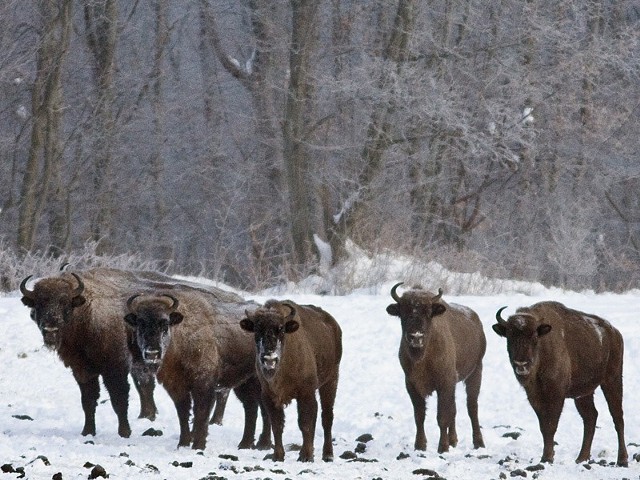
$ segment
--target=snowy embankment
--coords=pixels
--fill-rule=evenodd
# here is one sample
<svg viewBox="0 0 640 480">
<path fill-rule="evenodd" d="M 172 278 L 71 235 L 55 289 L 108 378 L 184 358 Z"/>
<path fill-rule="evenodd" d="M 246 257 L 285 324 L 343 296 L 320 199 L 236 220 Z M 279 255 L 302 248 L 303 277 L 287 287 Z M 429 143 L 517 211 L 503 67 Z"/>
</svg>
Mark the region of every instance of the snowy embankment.
<svg viewBox="0 0 640 480">
<path fill-rule="evenodd" d="M 412 410 L 397 357 L 400 329 L 399 320 L 386 314 L 385 308 L 390 302 L 390 281 L 373 293 L 369 290 L 344 296 L 324 296 L 305 294 L 282 294 L 276 296 L 321 306 L 335 317 L 343 329 L 344 354 L 335 409 L 335 462 L 327 464 L 319 461 L 322 431 L 318 420 L 315 464 L 297 463 L 297 452 L 288 452 L 284 463 L 275 463 L 263 459 L 267 452 L 235 449 L 242 432 L 242 410 L 236 398 L 230 398 L 223 426 L 211 426 L 207 448 L 204 452 L 176 448 L 179 430 L 173 405 L 161 386 L 155 391 L 160 412 L 155 422 L 136 419 L 140 404 L 133 388 L 130 402 L 131 438 L 122 440 L 117 434 L 117 422 L 103 387 L 97 414 L 97 437 L 81 437 L 83 419 L 79 389 L 56 355 L 43 347 L 40 334 L 17 293 L 0 299 L 0 464 L 24 471 L 28 479 L 50 479 L 60 471 L 62 478 L 88 478 L 94 464 L 102 465 L 110 478 L 235 479 L 284 478 L 361 479 L 394 479 L 423 478 L 435 474 L 448 479 L 505 479 L 518 469 L 529 478 L 554 479 L 563 478 L 605 479 L 638 478 L 640 465 L 632 458 L 640 449 L 640 421 L 634 416 L 635 392 L 640 391 L 640 372 L 636 360 L 640 353 L 640 323 L 637 318 L 640 291 L 622 295 L 568 293 L 536 287 L 527 294 L 512 293 L 484 296 L 453 296 L 445 294 L 445 300 L 470 306 L 480 315 L 488 342 L 479 412 L 486 448 L 477 450 L 472 448 L 470 423 L 466 413 L 464 387 L 457 389 L 457 421 L 459 445 L 446 454 L 438 455 L 435 397 L 428 400 L 426 429 L 429 443 L 425 453 L 412 450 L 415 431 Z M 498 337 L 491 329 L 497 307 L 508 305 L 505 316 L 521 306 L 552 299 L 608 319 L 621 331 L 625 339 L 625 401 L 626 439 L 629 446 L 630 466 L 627 470 L 607 465 L 617 459 L 615 432 L 601 391 L 596 393 L 596 406 L 600 412 L 592 453 L 595 462 L 587 466 L 574 464 L 582 439 L 582 425 L 572 401 L 566 402 L 556 438 L 556 463 L 536 472 L 527 468 L 538 464 L 543 445 L 536 418 L 509 366 L 504 339 Z M 300 444 L 295 405 L 286 408 L 285 444 Z M 340 458 L 341 454 L 357 448 L 357 460 Z M 151 427 L 163 431 L 163 436 L 142 436 Z M 368 433 L 374 438 L 358 447 L 357 437 Z M 262 303 L 269 297 L 246 295 Z"/>
</svg>

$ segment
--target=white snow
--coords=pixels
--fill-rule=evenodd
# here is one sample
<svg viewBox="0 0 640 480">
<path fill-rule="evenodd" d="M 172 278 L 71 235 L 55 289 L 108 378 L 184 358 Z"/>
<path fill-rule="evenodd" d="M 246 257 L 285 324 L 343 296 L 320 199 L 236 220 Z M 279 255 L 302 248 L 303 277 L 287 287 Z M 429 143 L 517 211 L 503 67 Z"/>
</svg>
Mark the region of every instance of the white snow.
<svg viewBox="0 0 640 480">
<path fill-rule="evenodd" d="M 88 462 L 102 465 L 111 478 L 200 479 L 213 474 L 230 479 L 289 478 L 328 479 L 402 479 L 427 477 L 411 473 L 418 468 L 431 469 L 444 478 L 469 480 L 509 478 L 512 470 L 538 464 L 543 444 L 535 416 L 508 363 L 505 341 L 491 330 L 497 308 L 507 304 L 512 309 L 550 299 L 608 319 L 625 337 L 625 381 L 626 440 L 629 445 L 630 467 L 626 469 L 593 464 L 590 469 L 575 464 L 582 436 L 582 425 L 572 401 L 567 401 L 555 439 L 557 443 L 555 463 L 536 473 L 540 479 L 606 479 L 639 478 L 640 464 L 631 458 L 640 450 L 640 423 L 635 416 L 635 394 L 640 388 L 640 371 L 634 359 L 640 352 L 640 323 L 637 318 L 640 290 L 620 295 L 564 292 L 531 285 L 532 295 L 521 294 L 523 284 L 515 284 L 510 293 L 451 296 L 445 292 L 444 299 L 474 308 L 483 322 L 488 344 L 484 364 L 484 378 L 478 410 L 486 448 L 473 450 L 463 387 L 457 388 L 457 416 L 458 446 L 439 456 L 436 451 L 438 437 L 435 396 L 428 400 L 426 428 L 428 440 L 427 452 L 413 451 L 415 429 L 413 414 L 397 355 L 400 332 L 399 320 L 386 314 L 391 286 L 401 278 L 381 284 L 378 294 L 362 290 L 345 296 L 323 296 L 300 293 L 280 294 L 277 298 L 290 298 L 298 302 L 319 305 L 335 316 L 343 330 L 344 353 L 335 410 L 334 435 L 335 462 L 327 464 L 320 461 L 322 430 L 318 419 L 315 444 L 316 462 L 312 464 L 297 463 L 297 452 L 288 451 L 283 464 L 263 459 L 267 452 L 235 449 L 242 432 L 243 422 L 240 404 L 232 394 L 229 400 L 223 426 L 211 426 L 205 453 L 176 448 L 179 432 L 174 406 L 161 386 L 155 392 L 160 412 L 155 422 L 137 419 L 140 404 L 133 386 L 130 404 L 131 439 L 118 437 L 116 420 L 103 387 L 96 418 L 98 434 L 94 437 L 81 437 L 83 417 L 78 386 L 55 354 L 43 347 L 41 336 L 16 292 L 0 299 L 0 463 L 24 468 L 29 479 L 50 479 L 59 471 L 64 479 L 89 477 L 90 469 L 83 466 Z M 600 414 L 592 449 L 592 459 L 615 463 L 617 451 L 616 436 L 601 390 L 596 391 L 596 406 Z M 301 444 L 294 403 L 286 409 L 285 444 Z M 351 462 L 340 458 L 341 453 L 355 449 L 357 437 L 368 432 L 373 437 L 359 457 L 377 462 Z M 141 436 L 150 427 L 162 430 L 163 436 Z M 262 303 L 271 296 L 245 295 Z M 516 439 L 502 436 L 511 431 L 522 434 Z M 238 460 L 219 458 L 223 453 L 238 456 Z M 33 421 L 13 417 L 27 414 Z M 408 458 L 397 460 L 400 453 L 409 454 Z"/>
</svg>

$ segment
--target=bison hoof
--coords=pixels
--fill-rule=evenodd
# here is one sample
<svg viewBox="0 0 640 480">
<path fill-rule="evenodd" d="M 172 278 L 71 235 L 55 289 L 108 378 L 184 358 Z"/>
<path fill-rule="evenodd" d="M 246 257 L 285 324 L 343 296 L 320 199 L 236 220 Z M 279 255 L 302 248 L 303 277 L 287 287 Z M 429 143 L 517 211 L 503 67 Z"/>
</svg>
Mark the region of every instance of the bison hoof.
<svg viewBox="0 0 640 480">
<path fill-rule="evenodd" d="M 301 462 L 313 462 L 314 460 L 314 459 L 313 455 L 304 455 L 301 453 L 298 458 L 298 461 Z"/>
<path fill-rule="evenodd" d="M 131 434 L 131 429 L 128 427 L 124 428 L 119 428 L 118 433 L 122 438 L 129 438 Z"/>
<path fill-rule="evenodd" d="M 264 439 L 260 438 L 256 444 L 254 449 L 261 450 L 269 450 L 273 448 L 273 444 L 271 443 L 270 439 Z"/>
<path fill-rule="evenodd" d="M 322 461 L 323 460 L 325 462 L 330 463 L 328 462 L 333 462 L 334 458 L 332 453 L 331 455 L 323 455 Z"/>
<path fill-rule="evenodd" d="M 82 430 L 81 435 L 83 436 L 92 435 L 90 436 L 95 436 L 96 434 L 95 426 L 94 428 L 90 428 L 86 427 Z"/>
<path fill-rule="evenodd" d="M 237 448 L 240 449 L 252 449 L 253 447 L 253 440 L 243 440 L 238 444 Z"/>
</svg>

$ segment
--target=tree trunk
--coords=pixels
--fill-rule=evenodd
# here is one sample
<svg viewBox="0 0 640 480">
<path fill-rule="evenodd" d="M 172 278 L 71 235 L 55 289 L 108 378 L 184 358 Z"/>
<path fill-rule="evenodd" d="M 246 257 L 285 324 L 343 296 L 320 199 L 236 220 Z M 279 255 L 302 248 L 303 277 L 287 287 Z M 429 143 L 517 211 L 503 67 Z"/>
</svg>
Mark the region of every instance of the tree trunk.
<svg viewBox="0 0 640 480">
<path fill-rule="evenodd" d="M 52 241 L 56 247 L 62 247 L 64 236 L 62 229 L 64 224 L 63 213 L 59 209 L 62 202 L 58 202 L 61 193 L 60 176 L 60 164 L 63 150 L 60 135 L 60 128 L 63 109 L 62 104 L 61 73 L 68 49 L 71 24 L 71 0 L 63 0 L 56 2 L 45 0 L 40 3 L 41 16 L 47 22 L 44 26 L 42 44 L 37 56 L 37 71 L 32 94 L 33 124 L 28 158 L 21 193 L 17 245 L 23 251 L 30 251 L 34 245 L 34 238 L 48 192 L 53 188 L 54 210 L 54 220 L 51 225 Z"/>
<path fill-rule="evenodd" d="M 113 84 L 115 51 L 117 36 L 117 15 L 116 0 L 84 1 L 84 14 L 87 42 L 93 57 L 94 80 L 97 91 L 97 96 L 93 124 L 94 134 L 93 155 L 95 159 L 95 167 L 93 179 L 94 196 L 97 210 L 92 221 L 92 238 L 97 244 L 96 253 L 100 254 L 112 252 L 114 194 L 111 177 L 112 149 L 115 131 L 113 108 L 114 102 L 114 88 Z"/>
</svg>

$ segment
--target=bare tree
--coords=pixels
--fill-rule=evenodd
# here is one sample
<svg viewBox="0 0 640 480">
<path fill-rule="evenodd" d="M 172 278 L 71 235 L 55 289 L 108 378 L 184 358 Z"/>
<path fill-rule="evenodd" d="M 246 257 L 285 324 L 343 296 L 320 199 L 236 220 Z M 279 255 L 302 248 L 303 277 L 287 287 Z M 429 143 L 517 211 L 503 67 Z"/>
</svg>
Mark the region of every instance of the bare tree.
<svg viewBox="0 0 640 480">
<path fill-rule="evenodd" d="M 29 154 L 22 185 L 17 244 L 18 248 L 26 252 L 33 248 L 35 234 L 47 199 L 50 192 L 55 205 L 51 227 L 55 247 L 64 249 L 64 228 L 65 222 L 61 204 L 62 188 L 60 174 L 60 165 L 62 158 L 61 124 L 63 111 L 61 78 L 68 47 L 71 25 L 71 0 L 64 0 L 56 2 L 44 1 L 38 3 L 40 16 L 43 20 L 41 39 L 41 45 L 37 54 L 37 69 L 32 96 L 32 128 Z"/>
</svg>

